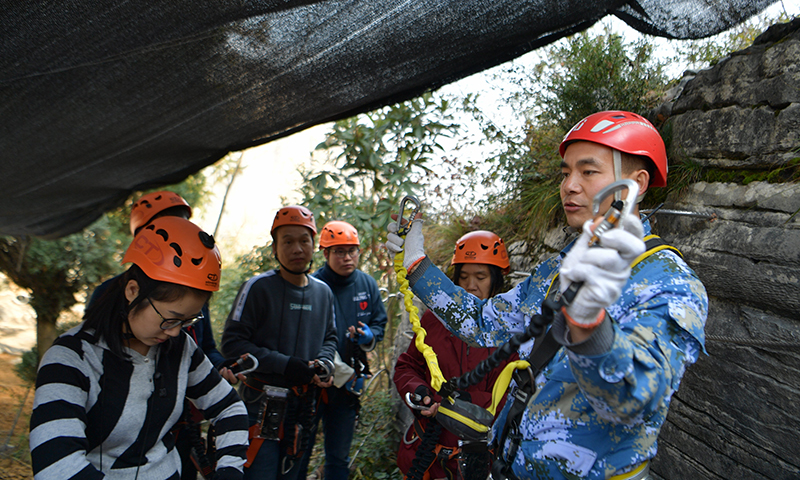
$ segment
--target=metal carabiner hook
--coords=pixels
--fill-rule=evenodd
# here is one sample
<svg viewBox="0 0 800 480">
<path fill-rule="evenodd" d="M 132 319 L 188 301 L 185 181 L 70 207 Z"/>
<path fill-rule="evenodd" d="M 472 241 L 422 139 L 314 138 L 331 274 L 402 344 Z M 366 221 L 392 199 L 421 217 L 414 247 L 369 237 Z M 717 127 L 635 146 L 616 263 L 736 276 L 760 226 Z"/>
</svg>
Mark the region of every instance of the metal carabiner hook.
<svg viewBox="0 0 800 480">
<path fill-rule="evenodd" d="M 595 216 L 599 214 L 600 204 L 608 197 L 624 189 L 629 191 L 625 200 L 614 200 L 608 210 L 603 217 L 601 223 L 594 229 L 593 234 L 588 243 L 590 247 L 596 244 L 601 238 L 603 234 L 619 225 L 621 219 L 632 212 L 635 205 L 639 192 L 638 184 L 632 180 L 628 179 L 622 179 L 614 182 L 605 187 L 595 195 L 593 200 L 592 211 Z M 570 306 L 584 282 L 576 282 L 569 285 L 567 289 L 558 296 L 556 300 L 562 306 Z"/>
<path fill-rule="evenodd" d="M 421 210 L 421 203 L 414 195 L 406 195 L 401 201 L 397 220 L 398 224 L 398 230 L 397 235 L 404 237 L 410 230 L 412 222 Z M 405 225 L 401 225 L 401 222 L 404 217 L 404 213 L 406 209 L 406 203 L 412 202 L 415 206 L 410 216 L 408 221 Z"/>
<path fill-rule="evenodd" d="M 601 203 L 608 197 L 624 189 L 628 190 L 625 200 L 615 200 L 611 205 L 603 217 L 602 221 L 595 229 L 592 237 L 589 242 L 590 246 L 596 243 L 604 233 L 617 226 L 622 218 L 628 215 L 633 211 L 639 192 L 638 184 L 630 179 L 622 179 L 614 182 L 608 185 L 598 192 L 593 199 L 592 212 L 594 216 L 598 216 Z"/>
</svg>

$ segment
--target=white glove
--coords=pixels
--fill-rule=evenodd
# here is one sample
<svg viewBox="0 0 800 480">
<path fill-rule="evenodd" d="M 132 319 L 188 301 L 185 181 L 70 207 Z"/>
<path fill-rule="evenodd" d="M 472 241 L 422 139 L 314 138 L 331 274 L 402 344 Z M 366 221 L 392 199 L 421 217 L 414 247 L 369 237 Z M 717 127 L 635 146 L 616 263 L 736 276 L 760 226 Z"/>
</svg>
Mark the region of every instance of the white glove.
<svg viewBox="0 0 800 480">
<path fill-rule="evenodd" d="M 407 269 L 409 268 L 425 256 L 424 249 L 424 239 L 422 231 L 423 219 L 416 219 L 411 222 L 411 227 L 405 238 L 405 240 L 397 234 L 398 230 L 397 222 L 392 222 L 388 224 L 387 229 L 388 233 L 386 243 L 386 247 L 393 255 L 405 250 L 403 265 Z"/>
<path fill-rule="evenodd" d="M 588 219 L 583 226 L 583 232 L 563 261 L 560 270 L 560 288 L 563 293 L 573 282 L 584 282 L 567 311 L 573 322 L 588 327 L 598 324 L 598 318 L 601 312 L 618 299 L 630 275 L 631 263 L 646 250 L 642 239 L 643 233 L 642 223 L 636 215 L 629 215 L 622 219 L 622 227 L 612 229 L 603 234 L 599 242 L 600 246 L 589 248 L 588 243 L 592 235 L 591 228 L 593 221 Z"/>
</svg>

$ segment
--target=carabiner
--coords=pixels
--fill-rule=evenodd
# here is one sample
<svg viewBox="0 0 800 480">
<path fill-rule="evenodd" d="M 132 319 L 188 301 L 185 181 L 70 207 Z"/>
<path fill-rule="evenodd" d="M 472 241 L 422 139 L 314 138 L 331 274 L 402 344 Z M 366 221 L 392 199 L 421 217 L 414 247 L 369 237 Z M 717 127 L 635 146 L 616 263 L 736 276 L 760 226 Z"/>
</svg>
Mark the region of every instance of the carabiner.
<svg viewBox="0 0 800 480">
<path fill-rule="evenodd" d="M 603 217 L 602 221 L 595 229 L 592 237 L 589 242 L 590 246 L 596 243 L 604 233 L 617 226 L 622 218 L 628 215 L 633 211 L 639 192 L 638 184 L 630 179 L 622 179 L 609 184 L 595 195 L 592 206 L 592 212 L 594 216 L 598 216 L 601 203 L 608 197 L 624 189 L 628 190 L 625 200 L 615 200 L 611 205 Z"/>
<path fill-rule="evenodd" d="M 398 230 L 397 235 L 404 237 L 410 230 L 412 222 L 420 211 L 421 209 L 421 203 L 414 195 L 406 195 L 401 201 L 397 220 L 398 224 Z M 415 206 L 409 218 L 408 222 L 404 225 L 401 224 L 406 208 L 406 202 L 412 202 Z"/>
<path fill-rule="evenodd" d="M 629 189 L 625 200 L 614 200 L 602 219 L 601 223 L 594 229 L 593 234 L 588 243 L 590 247 L 594 245 L 601 239 L 602 235 L 613 228 L 617 227 L 621 219 L 633 211 L 639 192 L 638 184 L 631 179 L 622 179 L 614 182 L 605 187 L 594 196 L 592 208 L 593 215 L 598 215 L 601 203 L 609 196 L 624 189 Z M 572 303 L 584 282 L 571 283 L 561 294 L 556 296 L 556 301 L 558 306 L 569 307 Z"/>
<path fill-rule="evenodd" d="M 424 397 L 412 392 L 407 392 L 405 396 L 406 405 L 410 408 L 416 410 L 424 410 L 429 409 L 432 405 L 425 405 L 421 403 L 423 401 Z"/>
</svg>

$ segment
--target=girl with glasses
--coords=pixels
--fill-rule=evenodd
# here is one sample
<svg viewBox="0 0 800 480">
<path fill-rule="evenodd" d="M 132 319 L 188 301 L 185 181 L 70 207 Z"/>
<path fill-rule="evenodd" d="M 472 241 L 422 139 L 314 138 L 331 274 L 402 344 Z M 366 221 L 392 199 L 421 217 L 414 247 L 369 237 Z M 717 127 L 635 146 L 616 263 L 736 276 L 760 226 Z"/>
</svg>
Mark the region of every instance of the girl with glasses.
<svg viewBox="0 0 800 480">
<path fill-rule="evenodd" d="M 97 478 L 152 479 L 180 478 L 181 462 L 171 430 L 180 419 L 186 398 L 216 426 L 216 471 L 218 479 L 241 479 L 247 444 L 247 420 L 245 407 L 229 383 L 222 378 L 204 354 L 181 328 L 200 319 L 202 307 L 219 287 L 221 267 L 219 252 L 212 237 L 187 220 L 176 217 L 162 217 L 154 220 L 135 236 L 122 261 L 133 265 L 85 312 L 84 322 L 58 338 L 44 356 L 39 369 L 31 423 L 30 444 L 33 468 L 36 479 Z"/>
</svg>

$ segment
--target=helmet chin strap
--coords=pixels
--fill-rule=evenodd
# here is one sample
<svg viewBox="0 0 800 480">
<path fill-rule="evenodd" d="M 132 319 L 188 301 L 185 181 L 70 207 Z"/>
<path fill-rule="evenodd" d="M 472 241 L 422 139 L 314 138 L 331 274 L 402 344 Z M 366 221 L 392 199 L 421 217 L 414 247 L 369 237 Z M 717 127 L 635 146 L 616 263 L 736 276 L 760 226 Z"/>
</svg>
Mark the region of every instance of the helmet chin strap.
<svg viewBox="0 0 800 480">
<path fill-rule="evenodd" d="M 621 152 L 612 148 L 614 173 L 615 181 L 619 181 L 622 177 Z M 614 200 L 617 201 L 621 200 L 621 191 L 618 190 L 614 192 Z"/>
<path fill-rule="evenodd" d="M 615 181 L 618 181 L 622 179 L 622 163 L 621 152 L 612 148 L 614 173 Z M 614 192 L 614 200 L 616 201 L 621 200 L 622 192 L 618 190 Z M 643 193 L 638 195 L 636 201 L 637 204 L 643 200 L 645 194 Z"/>
<path fill-rule="evenodd" d="M 313 262 L 309 262 L 308 268 L 303 271 L 294 271 L 286 267 L 280 260 L 276 254 L 275 257 L 279 264 L 281 268 L 291 274 L 296 275 L 308 274 L 308 272 L 310 272 L 312 265 Z"/>
</svg>

